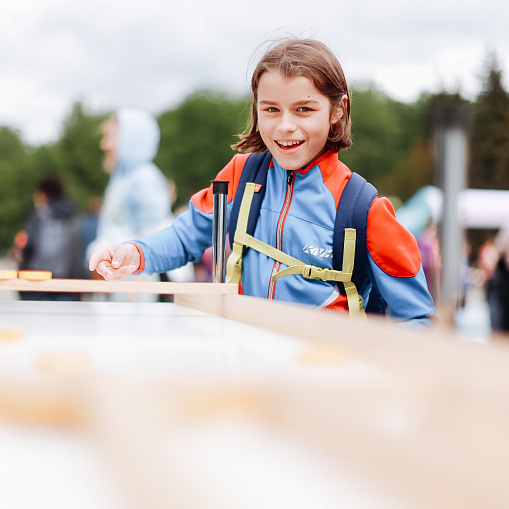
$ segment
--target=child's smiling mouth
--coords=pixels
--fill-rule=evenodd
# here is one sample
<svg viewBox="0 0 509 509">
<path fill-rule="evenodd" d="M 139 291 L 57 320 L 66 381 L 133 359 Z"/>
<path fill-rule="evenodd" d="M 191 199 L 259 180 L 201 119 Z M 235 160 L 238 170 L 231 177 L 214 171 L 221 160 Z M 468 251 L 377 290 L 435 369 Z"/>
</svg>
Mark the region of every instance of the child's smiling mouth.
<svg viewBox="0 0 509 509">
<path fill-rule="evenodd" d="M 287 141 L 281 141 L 275 140 L 275 143 L 282 149 L 290 149 L 295 148 L 303 144 L 305 142 L 301 140 Z"/>
</svg>

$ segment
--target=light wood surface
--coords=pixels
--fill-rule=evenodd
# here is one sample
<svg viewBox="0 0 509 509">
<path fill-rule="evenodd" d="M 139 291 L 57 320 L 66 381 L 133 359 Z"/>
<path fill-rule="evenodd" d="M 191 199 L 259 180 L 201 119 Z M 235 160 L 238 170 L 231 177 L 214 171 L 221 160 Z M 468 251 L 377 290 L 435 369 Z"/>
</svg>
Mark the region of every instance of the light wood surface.
<svg viewBox="0 0 509 509">
<path fill-rule="evenodd" d="M 509 507 L 509 489 L 505 475 L 509 464 L 509 344 L 502 336 L 485 345 L 463 342 L 450 328 L 438 326 L 426 331 L 404 329 L 382 319 L 359 320 L 339 313 L 231 294 L 191 292 L 185 283 L 172 304 L 119 305 L 76 303 L 13 303 L 1 318 L 24 317 L 23 309 L 56 310 L 39 314 L 55 325 L 39 332 L 27 326 L 26 338 L 5 343 L 4 369 L 30 346 L 35 349 L 37 377 L 0 377 L 0 419 L 36 424 L 87 428 L 118 473 L 135 508 L 184 507 L 188 509 L 231 509 L 248 505 L 253 508 L 312 507 L 472 509 Z M 209 347 L 215 340 L 218 347 L 207 359 L 220 369 L 211 372 L 203 363 L 193 369 L 187 352 L 188 365 L 179 370 L 176 363 L 154 373 L 154 368 L 178 357 L 178 349 L 164 351 L 176 338 L 179 319 L 190 327 L 181 343 Z M 97 364 L 117 352 L 119 358 L 131 351 L 133 376 L 97 370 Z M 80 312 L 69 318 L 70 309 Z M 329 504 L 321 498 L 327 491 Z M 83 325 L 76 323 L 81 312 Z M 12 319 L 11 327 L 21 325 Z"/>
<path fill-rule="evenodd" d="M 460 341 L 452 328 L 443 327 L 438 324 L 428 330 L 398 326 L 386 319 L 374 316 L 366 320 L 329 310 L 316 310 L 306 306 L 277 302 L 238 295 L 207 296 L 195 295 L 180 295 L 175 297 L 176 303 L 212 313 L 220 316 L 305 340 L 311 345 L 333 344 L 344 348 L 349 354 L 382 368 L 390 373 L 406 377 L 408 381 L 421 381 L 428 385 L 447 383 L 455 385 L 466 391 L 506 391 L 509 396 L 509 336 L 495 336 L 488 346 Z"/>
<path fill-rule="evenodd" d="M 237 286 L 232 284 L 208 283 L 199 283 L 195 282 L 187 283 L 165 282 L 125 281 L 112 281 L 90 280 L 68 279 L 55 279 L 57 278 L 43 281 L 32 281 L 20 279 L 0 280 L 0 290 L 30 291 L 43 292 L 68 292 L 91 293 L 114 293 L 118 292 L 139 293 L 170 294 L 223 294 L 238 293 Z"/>
</svg>

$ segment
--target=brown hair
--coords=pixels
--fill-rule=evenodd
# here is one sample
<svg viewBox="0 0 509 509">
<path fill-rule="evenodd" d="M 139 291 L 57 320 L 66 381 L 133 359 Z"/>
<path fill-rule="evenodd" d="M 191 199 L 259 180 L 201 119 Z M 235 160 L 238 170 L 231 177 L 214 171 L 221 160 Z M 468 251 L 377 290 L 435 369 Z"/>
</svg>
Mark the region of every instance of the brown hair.
<svg viewBox="0 0 509 509">
<path fill-rule="evenodd" d="M 277 70 L 285 77 L 303 76 L 311 80 L 318 91 L 329 99 L 332 111 L 337 108 L 344 109 L 341 100 L 344 94 L 348 96 L 346 110 L 338 121 L 331 125 L 326 148 L 337 152 L 350 146 L 351 140 L 350 98 L 345 77 L 341 65 L 335 56 L 326 45 L 318 41 L 309 39 L 287 39 L 268 51 L 262 58 L 255 69 L 251 81 L 252 99 L 251 114 L 247 127 L 243 134 L 238 135 L 241 141 L 231 146 L 235 150 L 254 152 L 261 152 L 267 150 L 258 130 L 258 120 L 257 105 L 259 80 L 264 72 L 271 70 Z"/>
</svg>

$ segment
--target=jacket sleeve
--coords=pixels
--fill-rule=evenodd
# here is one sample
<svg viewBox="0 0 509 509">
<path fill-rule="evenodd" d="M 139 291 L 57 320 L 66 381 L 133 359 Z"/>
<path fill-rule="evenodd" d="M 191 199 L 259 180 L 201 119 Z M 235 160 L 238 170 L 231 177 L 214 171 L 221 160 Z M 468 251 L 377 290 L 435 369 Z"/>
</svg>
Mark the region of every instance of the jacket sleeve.
<svg viewBox="0 0 509 509">
<path fill-rule="evenodd" d="M 396 220 L 394 210 L 388 198 L 375 198 L 368 217 L 367 234 L 367 244 L 368 254 L 367 273 L 372 282 L 376 285 L 389 307 L 392 319 L 397 322 L 426 325 L 430 322 L 430 318 L 435 315 L 435 309 L 433 301 L 428 289 L 426 280 L 422 266 L 420 253 L 415 237 L 409 232 Z"/>
<path fill-rule="evenodd" d="M 212 185 L 196 193 L 190 200 L 188 210 L 177 216 L 171 226 L 141 239 L 129 241 L 138 245 L 142 259 L 142 272 L 149 274 L 164 272 L 178 268 L 190 262 L 200 262 L 204 252 L 212 243 L 213 201 Z M 230 182 L 227 200 L 227 221 L 228 221 L 236 189 L 247 155 L 240 154 L 235 156 L 217 176 L 216 180 L 225 180 Z"/>
</svg>

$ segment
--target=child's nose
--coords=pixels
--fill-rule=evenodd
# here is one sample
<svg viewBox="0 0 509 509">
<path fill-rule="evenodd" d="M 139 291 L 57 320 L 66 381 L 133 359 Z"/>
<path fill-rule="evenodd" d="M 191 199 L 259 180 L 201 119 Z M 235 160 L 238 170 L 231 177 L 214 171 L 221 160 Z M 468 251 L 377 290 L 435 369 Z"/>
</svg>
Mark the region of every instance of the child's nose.
<svg viewBox="0 0 509 509">
<path fill-rule="evenodd" d="M 281 115 L 280 119 L 279 128 L 281 132 L 292 132 L 296 130 L 296 124 L 294 116 L 289 112 L 285 112 Z"/>
</svg>

